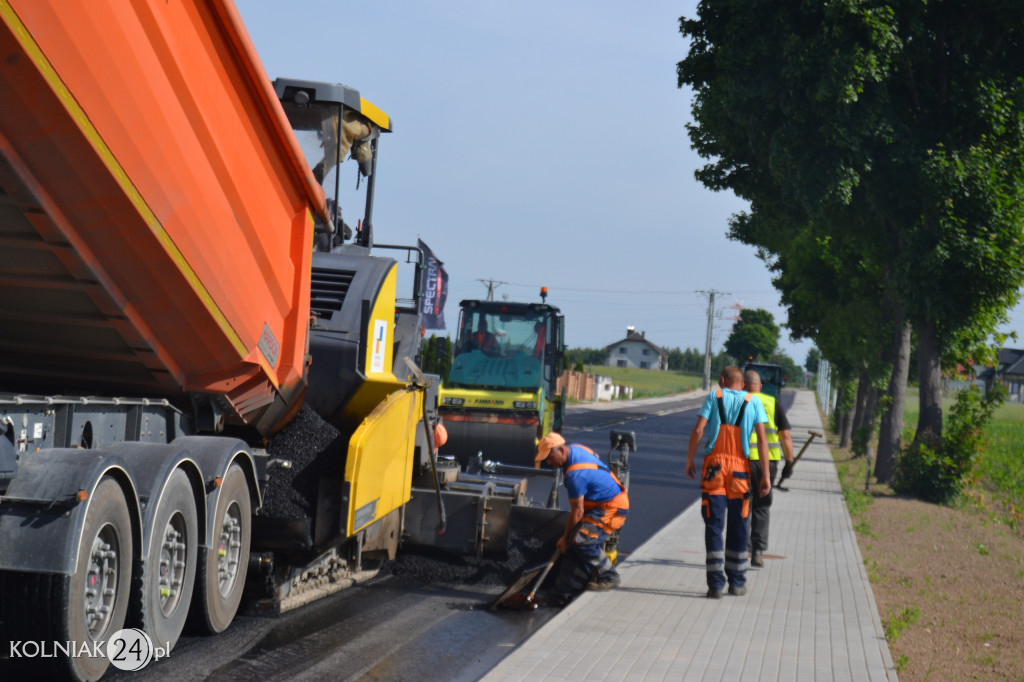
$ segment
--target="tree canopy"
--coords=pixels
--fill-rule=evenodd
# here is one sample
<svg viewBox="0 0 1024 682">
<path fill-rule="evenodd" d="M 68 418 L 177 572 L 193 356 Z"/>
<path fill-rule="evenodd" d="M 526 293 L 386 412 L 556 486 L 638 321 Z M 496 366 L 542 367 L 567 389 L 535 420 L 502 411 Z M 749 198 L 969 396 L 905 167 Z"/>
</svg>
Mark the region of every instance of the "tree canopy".
<svg viewBox="0 0 1024 682">
<path fill-rule="evenodd" d="M 766 361 L 775 353 L 780 335 L 780 330 L 771 313 L 762 309 L 744 309 L 741 314 L 741 319 L 735 324 L 731 333 L 724 344 L 726 352 L 741 363 L 751 358 L 757 361 Z"/>
<path fill-rule="evenodd" d="M 697 178 L 712 190 L 730 190 L 750 202 L 750 210 L 733 219 L 730 236 L 756 247 L 776 275 L 794 335 L 812 338 L 827 358 L 855 365 L 877 359 L 906 318 L 917 332 L 921 407 L 919 431 L 941 436 L 942 418 L 938 390 L 942 363 L 987 339 L 1017 301 L 1024 273 L 1024 3 L 1007 0 L 820 0 L 701 0 L 696 19 L 681 18 L 681 33 L 690 39 L 689 53 L 677 66 L 678 85 L 694 88 L 692 145 L 709 163 L 697 171 Z"/>
<path fill-rule="evenodd" d="M 420 367 L 426 373 L 439 375 L 443 381 L 447 380 L 451 367 L 453 356 L 453 344 L 449 337 L 439 337 L 435 334 L 431 334 L 429 338 L 423 339 L 420 346 Z"/>
<path fill-rule="evenodd" d="M 820 352 L 816 347 L 812 347 L 807 354 L 804 366 L 806 372 L 817 373 L 819 369 L 819 364 L 821 360 L 821 356 Z"/>
</svg>

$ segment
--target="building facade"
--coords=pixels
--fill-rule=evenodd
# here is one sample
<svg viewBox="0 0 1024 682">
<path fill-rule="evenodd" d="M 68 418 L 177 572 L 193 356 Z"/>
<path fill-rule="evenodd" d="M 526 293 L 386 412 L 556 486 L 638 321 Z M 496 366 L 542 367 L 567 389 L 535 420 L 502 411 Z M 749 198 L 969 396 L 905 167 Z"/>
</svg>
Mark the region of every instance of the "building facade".
<svg viewBox="0 0 1024 682">
<path fill-rule="evenodd" d="M 628 327 L 625 338 L 606 347 L 607 355 L 606 365 L 612 367 L 630 367 L 644 369 L 667 370 L 667 353 L 655 344 L 646 339 L 644 331 L 637 333 L 634 327 Z"/>
</svg>

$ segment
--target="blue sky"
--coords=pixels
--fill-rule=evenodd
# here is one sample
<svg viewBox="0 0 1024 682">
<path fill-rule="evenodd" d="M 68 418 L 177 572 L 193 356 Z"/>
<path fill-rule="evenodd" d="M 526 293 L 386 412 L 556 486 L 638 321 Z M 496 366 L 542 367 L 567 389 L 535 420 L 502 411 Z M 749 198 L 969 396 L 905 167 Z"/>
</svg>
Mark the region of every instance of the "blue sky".
<svg viewBox="0 0 1024 682">
<path fill-rule="evenodd" d="M 459 300 L 486 297 L 486 279 L 501 282 L 495 297 L 533 301 L 542 285 L 566 316 L 567 343 L 574 347 L 602 347 L 621 339 L 631 325 L 661 347 L 705 348 L 707 297 L 699 291 L 717 290 L 714 348 L 721 349 L 739 306 L 767 309 L 781 326 L 787 318 L 765 267 L 751 248 L 726 239 L 727 219 L 747 205 L 729 193 L 712 193 L 694 180 L 693 171 L 705 162 L 690 149 L 684 125 L 690 120 L 690 91 L 676 89 L 675 63 L 685 56 L 686 44 L 678 31 L 679 15 L 695 16 L 695 2 L 580 0 L 439 0 L 410 3 L 353 3 L 336 0 L 235 0 L 270 78 L 285 77 L 344 83 L 390 114 L 395 132 L 382 139 L 374 213 L 375 242 L 413 245 L 420 236 L 444 263 L 451 280 L 446 316 L 449 332 L 456 327 Z M 801 366 L 812 343 L 792 341 L 784 328 L 779 345 Z M 1014 328 L 1024 329 L 1024 315 L 1018 307 Z"/>
</svg>

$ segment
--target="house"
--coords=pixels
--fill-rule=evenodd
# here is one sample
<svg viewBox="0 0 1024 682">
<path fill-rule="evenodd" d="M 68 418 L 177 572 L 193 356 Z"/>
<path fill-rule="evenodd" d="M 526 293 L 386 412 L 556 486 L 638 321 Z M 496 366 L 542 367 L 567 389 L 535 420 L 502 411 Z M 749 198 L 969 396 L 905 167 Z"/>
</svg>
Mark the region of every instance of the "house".
<svg viewBox="0 0 1024 682">
<path fill-rule="evenodd" d="M 1004 348 L 998 352 L 998 366 L 986 368 L 977 374 L 978 380 L 983 381 L 987 393 L 994 383 L 1004 384 L 1008 392 L 1008 400 L 1019 403 L 1024 397 L 1024 350 Z"/>
<path fill-rule="evenodd" d="M 632 326 L 627 328 L 625 338 L 606 347 L 607 357 L 606 365 L 614 367 L 630 367 L 663 370 L 667 370 L 667 352 L 662 349 L 647 339 L 644 331 L 637 333 Z"/>
</svg>

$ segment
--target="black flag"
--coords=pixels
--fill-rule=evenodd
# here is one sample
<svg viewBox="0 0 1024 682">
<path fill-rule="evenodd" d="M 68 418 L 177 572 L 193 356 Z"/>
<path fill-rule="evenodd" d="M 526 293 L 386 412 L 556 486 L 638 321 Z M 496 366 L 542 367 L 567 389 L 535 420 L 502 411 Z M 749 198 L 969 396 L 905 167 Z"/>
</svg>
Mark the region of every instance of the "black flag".
<svg viewBox="0 0 1024 682">
<path fill-rule="evenodd" d="M 444 308 L 448 293 L 448 275 L 443 267 L 443 263 L 435 257 L 432 251 L 422 240 L 418 240 L 418 245 L 423 255 L 423 259 L 420 284 L 422 325 L 426 329 L 445 330 Z"/>
</svg>

